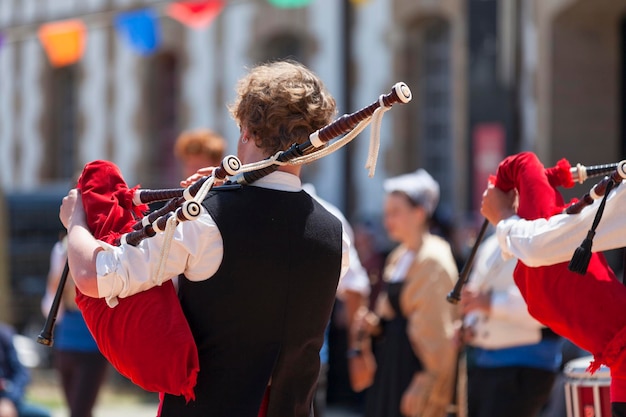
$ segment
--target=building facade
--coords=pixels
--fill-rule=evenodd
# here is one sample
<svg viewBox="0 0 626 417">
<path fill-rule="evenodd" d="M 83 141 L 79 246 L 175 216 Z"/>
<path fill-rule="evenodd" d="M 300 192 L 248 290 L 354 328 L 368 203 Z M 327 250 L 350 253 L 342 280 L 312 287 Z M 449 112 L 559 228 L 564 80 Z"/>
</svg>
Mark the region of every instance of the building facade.
<svg viewBox="0 0 626 417">
<path fill-rule="evenodd" d="M 463 190 L 457 176 L 464 176 L 464 70 L 464 18 L 460 1 L 371 1 L 359 7 L 335 0 L 316 0 L 303 9 L 278 9 L 264 0 L 230 1 L 208 29 L 194 30 L 164 15 L 165 1 L 98 0 L 74 1 L 8 0 L 0 5 L 0 30 L 6 33 L 0 56 L 1 97 L 0 112 L 1 185 L 4 190 L 33 189 L 55 182 L 68 182 L 88 160 L 107 159 L 119 165 L 129 183 L 140 183 L 146 187 L 174 186 L 179 179 L 171 153 L 172 141 L 181 130 L 203 126 L 214 128 L 227 136 L 233 153 L 238 132 L 225 107 L 233 97 L 235 82 L 251 64 L 290 56 L 315 69 L 338 99 L 340 113 L 349 113 L 369 104 L 399 81 L 404 81 L 413 89 L 414 101 L 386 114 L 383 125 L 381 159 L 374 179 L 370 180 L 362 167 L 369 144 L 365 133 L 344 151 L 316 163 L 304 172 L 326 198 L 342 206 L 344 194 L 353 188 L 354 200 L 350 215 L 379 212 L 381 183 L 385 177 L 423 166 L 445 185 L 444 200 L 463 211 Z M 87 27 L 87 47 L 79 63 L 57 69 L 50 65 L 35 33 L 41 23 L 72 18 L 82 19 Z M 116 33 L 112 21 L 116 13 L 143 7 L 154 8 L 160 14 L 161 46 L 150 57 L 134 53 Z M 352 163 L 352 171 L 346 171 L 345 163 Z M 347 172 L 349 183 L 342 181 Z"/>
</svg>

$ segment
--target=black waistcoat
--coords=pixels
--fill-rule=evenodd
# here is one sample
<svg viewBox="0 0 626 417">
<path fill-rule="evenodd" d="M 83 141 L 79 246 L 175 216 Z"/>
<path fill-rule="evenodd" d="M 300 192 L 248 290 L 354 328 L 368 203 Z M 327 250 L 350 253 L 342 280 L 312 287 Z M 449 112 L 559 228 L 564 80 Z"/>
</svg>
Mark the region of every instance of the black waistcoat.
<svg viewBox="0 0 626 417">
<path fill-rule="evenodd" d="M 286 192 L 247 186 L 235 190 L 211 191 L 203 204 L 214 219 L 222 235 L 224 247 L 223 261 L 215 275 L 205 281 L 193 282 L 180 276 L 179 298 L 199 349 L 200 370 L 195 391 L 197 399 L 186 405 L 183 397 L 166 395 L 162 407 L 162 417 L 256 417 L 267 384 L 271 376 L 271 390 L 268 417 L 309 417 L 319 370 L 319 353 L 333 304 L 341 266 L 341 223 L 304 192 Z M 167 367 L 167 357 L 162 365 Z"/>
</svg>

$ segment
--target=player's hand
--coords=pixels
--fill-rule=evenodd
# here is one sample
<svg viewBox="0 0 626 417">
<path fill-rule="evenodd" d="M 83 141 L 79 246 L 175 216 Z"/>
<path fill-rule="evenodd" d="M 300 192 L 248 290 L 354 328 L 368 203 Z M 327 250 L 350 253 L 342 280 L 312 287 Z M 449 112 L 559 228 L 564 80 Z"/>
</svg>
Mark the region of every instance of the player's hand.
<svg viewBox="0 0 626 417">
<path fill-rule="evenodd" d="M 185 188 L 191 185 L 200 179 L 206 176 L 212 175 L 214 171 L 217 167 L 206 167 L 198 169 L 196 173 L 181 181 L 180 185 Z M 215 184 L 221 183 L 222 181 L 215 180 Z"/>
<path fill-rule="evenodd" d="M 75 223 L 84 222 L 85 215 L 79 191 L 76 189 L 71 189 L 65 198 L 63 198 L 59 213 L 59 218 L 67 230 L 71 223 Z"/>
<path fill-rule="evenodd" d="M 489 184 L 486 190 L 484 191 L 481 206 L 481 213 L 494 227 L 500 221 L 509 217 L 510 217 L 516 213 L 516 203 L 517 195 L 515 190 L 505 192 L 499 189 L 492 184 Z"/>
</svg>

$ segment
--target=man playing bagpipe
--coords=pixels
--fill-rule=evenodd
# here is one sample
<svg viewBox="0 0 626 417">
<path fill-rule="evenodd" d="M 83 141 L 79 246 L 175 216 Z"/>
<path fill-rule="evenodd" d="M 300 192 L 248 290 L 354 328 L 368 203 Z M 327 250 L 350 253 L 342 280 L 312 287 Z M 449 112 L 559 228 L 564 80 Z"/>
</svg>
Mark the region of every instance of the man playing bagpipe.
<svg viewBox="0 0 626 417">
<path fill-rule="evenodd" d="M 258 413 L 272 417 L 309 417 L 319 371 L 319 353 L 333 304 L 338 281 L 348 266 L 348 244 L 340 222 L 301 188 L 300 166 L 284 165 L 251 184 L 210 190 L 202 202 L 201 212 L 195 220 L 182 222 L 174 229 L 170 240 L 158 233 L 134 246 L 124 243 L 111 246 L 97 239 L 100 233 L 92 234 L 94 227 L 109 220 L 100 218 L 91 205 L 107 205 L 112 198 L 91 192 L 105 183 L 115 183 L 113 189 L 124 188 L 119 173 L 104 164 L 87 166 L 79 182 L 79 190 L 71 190 L 61 206 L 60 217 L 67 229 L 69 266 L 79 291 L 78 298 L 111 306 L 111 312 L 123 307 L 134 297 L 148 294 L 178 276 L 178 299 L 197 348 L 199 371 L 190 369 L 191 391 L 173 394 L 165 389 L 159 412 L 161 417 L 176 416 L 256 417 Z M 327 125 L 335 113 L 335 102 L 316 75 L 301 65 L 291 62 L 279 62 L 255 67 L 239 83 L 236 101 L 230 109 L 241 130 L 237 154 L 243 165 L 260 161 L 307 139 L 310 133 Z M 143 330 L 131 324 L 140 318 L 128 315 L 118 337 Z M 167 368 L 177 357 L 173 354 L 154 359 L 153 368 Z M 120 206 L 127 204 L 125 195 L 118 199 Z M 96 320 L 91 329 L 97 333 L 100 325 Z M 97 314 L 110 314 L 99 305 Z M 160 306 L 146 306 L 146 314 Z M 168 255 L 165 263 L 161 257 L 164 251 Z M 110 338 L 118 338 L 112 328 Z M 134 349 L 119 345 L 116 349 Z M 163 282 L 153 277 L 163 276 Z"/>
<path fill-rule="evenodd" d="M 621 177 L 606 184 L 604 198 L 599 198 L 577 214 L 563 213 L 566 206 L 556 186 L 569 184 L 564 175 L 558 180 L 547 172 L 534 154 L 525 152 L 507 158 L 500 163 L 495 180 L 484 193 L 481 212 L 496 228 L 496 233 L 504 256 L 519 258 L 514 276 L 533 316 L 580 347 L 592 353 L 594 358 L 588 370 L 592 372 L 604 364 L 610 368 L 611 376 L 610 396 L 614 416 L 626 416 L 626 315 L 622 312 L 626 303 L 626 286 L 619 282 L 600 252 L 626 246 L 626 218 L 621 212 L 626 199 L 625 187 L 615 187 L 621 183 Z"/>
</svg>

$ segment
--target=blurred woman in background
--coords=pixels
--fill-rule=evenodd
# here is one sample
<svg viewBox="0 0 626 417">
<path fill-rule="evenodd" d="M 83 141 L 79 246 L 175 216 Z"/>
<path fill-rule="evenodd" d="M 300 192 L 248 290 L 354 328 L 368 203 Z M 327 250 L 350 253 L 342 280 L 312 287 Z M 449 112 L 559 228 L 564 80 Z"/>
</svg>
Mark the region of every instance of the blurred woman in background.
<svg viewBox="0 0 626 417">
<path fill-rule="evenodd" d="M 362 309 L 355 323 L 356 331 L 368 334 L 373 338 L 377 364 L 373 383 L 367 394 L 366 417 L 398 417 L 402 416 L 439 417 L 445 416 L 452 401 L 457 352 L 453 339 L 456 314 L 454 306 L 446 301 L 446 295 L 452 288 L 458 273 L 449 243 L 429 232 L 429 221 L 439 201 L 439 185 L 425 170 L 421 169 L 416 172 L 385 180 L 384 224 L 390 239 L 399 243 L 387 259 L 384 271 L 384 286 L 378 297 L 374 311 Z"/>
</svg>

